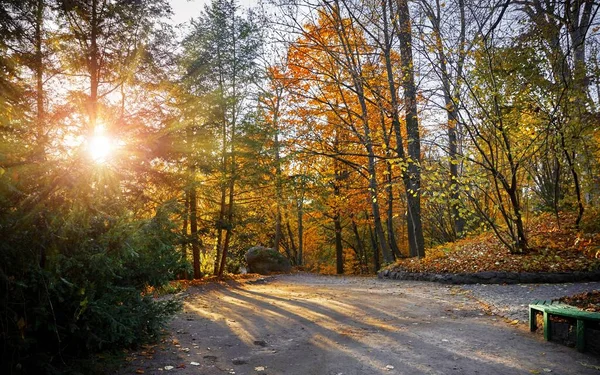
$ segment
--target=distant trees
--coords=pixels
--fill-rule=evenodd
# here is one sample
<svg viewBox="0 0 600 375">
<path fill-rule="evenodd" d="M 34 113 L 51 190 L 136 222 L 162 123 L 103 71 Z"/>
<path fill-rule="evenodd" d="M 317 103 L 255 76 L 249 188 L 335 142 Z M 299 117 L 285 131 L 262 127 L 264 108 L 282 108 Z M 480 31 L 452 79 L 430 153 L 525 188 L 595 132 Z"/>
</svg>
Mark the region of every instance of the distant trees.
<svg viewBox="0 0 600 375">
<path fill-rule="evenodd" d="M 472 203 L 511 251 L 522 252 L 528 249 L 526 224 L 523 218 L 525 208 L 523 201 L 530 199 L 530 191 L 536 191 L 541 200 L 540 205 L 556 212 L 574 203 L 577 210 L 576 226 L 580 224 L 584 211 L 580 165 L 575 159 L 585 160 L 589 150 L 598 147 L 584 141 L 594 137 L 582 135 L 596 126 L 590 122 L 594 106 L 584 80 L 576 77 L 585 69 L 581 60 L 585 51 L 586 35 L 590 30 L 590 18 L 598 7 L 590 2 L 575 2 L 567 6 L 557 2 L 543 3 L 535 2 L 516 2 L 514 7 L 500 4 L 490 10 L 492 22 L 472 53 L 474 64 L 464 73 L 468 99 L 461 104 L 464 128 L 469 138 L 468 144 L 476 153 L 477 157 L 468 160 L 486 171 L 494 189 L 481 189 L 482 181 L 477 188 L 493 201 L 505 225 L 499 226 L 493 213 L 482 214 L 481 197 L 469 194 Z M 501 26 L 509 19 L 518 20 L 526 26 L 516 32 Z M 567 194 L 563 186 L 571 186 L 571 194 Z"/>
<path fill-rule="evenodd" d="M 251 84 L 256 74 L 256 60 L 260 45 L 257 25 L 240 15 L 240 11 L 235 1 L 217 0 L 206 7 L 203 14 L 193 22 L 191 32 L 184 41 L 184 51 L 182 65 L 184 70 L 182 82 L 193 102 L 186 102 L 185 106 L 194 105 L 197 110 L 184 116 L 185 121 L 196 129 L 206 129 L 202 134 L 216 137 L 215 144 L 220 155 L 218 162 L 211 158 L 205 168 L 212 176 L 219 197 L 216 217 L 212 218 L 214 224 L 210 229 L 214 236 L 214 274 L 221 276 L 225 270 L 235 224 L 235 209 L 236 187 L 240 180 L 240 146 L 243 136 L 245 123 L 249 115 L 247 108 Z M 199 253 L 195 249 L 194 256 L 195 275 L 199 278 Z M 190 202 L 190 210 L 196 211 L 197 201 Z M 190 142 L 190 156 L 194 153 L 194 144 Z M 198 172 L 198 168 L 192 166 L 192 174 Z M 205 196 L 210 201 L 215 197 Z M 196 230 L 192 228 L 194 238 Z M 192 165 L 197 161 L 191 160 Z"/>
<path fill-rule="evenodd" d="M 589 90 L 591 81 L 586 60 L 590 43 L 589 37 L 597 31 L 594 27 L 600 4 L 593 1 L 553 2 L 534 1 L 519 2 L 520 8 L 531 24 L 526 36 L 536 39 L 544 57 L 545 68 L 548 72 L 550 105 L 543 106 L 545 113 L 549 114 L 552 138 L 548 140 L 555 145 L 553 150 L 555 168 L 560 169 L 561 165 L 565 166 L 570 176 L 570 182 L 574 189 L 577 211 L 576 225 L 579 226 L 584 213 L 584 197 L 583 188 L 584 180 L 595 180 L 589 175 L 591 158 L 587 150 L 598 147 L 585 141 L 592 136 L 593 128 L 598 128 L 590 122 L 597 111 L 597 98 L 595 103 Z M 565 184 L 556 172 L 554 187 L 557 196 L 561 195 L 560 186 Z M 597 195 L 597 188 L 588 190 L 588 196 Z"/>
<path fill-rule="evenodd" d="M 409 255 L 423 256 L 424 244 L 450 241 L 483 228 L 493 229 L 510 251 L 521 252 L 529 250 L 526 215 L 534 206 L 556 211 L 577 207 L 577 224 L 582 220 L 585 202 L 595 199 L 595 178 L 584 177 L 597 168 L 596 159 L 590 156 L 599 148 L 593 118 L 597 100 L 590 92 L 585 54 L 594 44 L 598 4 L 586 1 L 569 3 L 526 1 L 481 3 L 460 1 L 374 2 L 335 1 L 319 4 L 304 2 L 301 7 L 280 6 L 285 17 L 274 22 L 286 36 L 288 73 L 280 78 L 299 104 L 291 110 L 304 115 L 297 132 L 302 135 L 303 159 L 312 154 L 329 159 L 333 177 L 341 166 L 350 174 L 363 175 L 364 183 L 351 187 L 368 195 L 374 240 L 386 263 L 397 257 L 396 237 Z M 334 233 L 342 233 L 341 242 L 336 236 L 335 243 L 351 249 L 348 239 L 354 237 L 357 211 L 350 209 L 341 221 L 334 215 Z M 405 215 L 406 238 L 402 235 L 394 218 Z M 402 179 L 405 195 L 395 202 L 393 193 Z M 436 116 L 444 114 L 445 124 L 440 127 Z M 345 254 L 336 244 L 336 260 Z M 419 17 L 418 28 L 410 28 L 414 17 Z M 344 184 L 333 189 L 343 195 Z"/>
<path fill-rule="evenodd" d="M 374 232 L 385 262 L 390 262 L 399 255 L 393 221 L 394 214 L 393 181 L 394 167 L 399 167 L 401 177 L 404 182 L 407 206 L 407 223 L 410 254 L 424 256 L 424 246 L 420 210 L 420 145 L 417 115 L 416 92 L 412 70 L 410 33 L 403 32 L 410 24 L 408 9 L 383 2 L 383 19 L 378 14 L 379 4 L 362 4 L 346 1 L 329 3 L 315 10 L 316 20 L 294 30 L 300 37 L 290 45 L 290 61 L 291 79 L 298 83 L 297 94 L 321 107 L 320 112 L 332 130 L 329 136 L 325 132 L 311 145 L 307 145 L 308 151 L 323 153 L 334 160 L 334 165 L 340 162 L 359 173 L 368 181 L 368 190 Z M 401 129 L 398 89 L 402 85 L 406 98 L 412 98 L 405 129 Z M 380 184 L 385 184 L 387 193 L 387 219 L 383 220 L 380 201 Z M 326 137 L 330 137 L 332 148 L 320 150 Z M 381 172 L 388 180 L 386 185 L 378 176 Z M 396 52 L 393 47 L 404 48 L 404 54 Z M 352 148 L 339 148 L 341 144 L 353 144 Z M 388 166 L 381 171 L 378 162 Z M 401 27 L 395 19 L 400 19 L 404 23 Z M 365 148 L 363 152 L 356 149 L 358 145 Z M 336 233 L 341 231 L 340 226 L 336 224 Z M 329 111 L 331 119 L 325 119 Z M 316 122 L 320 115 L 314 115 Z M 385 221 L 387 229 L 387 236 L 384 227 Z M 391 134 L 395 137 L 392 143 Z"/>
</svg>

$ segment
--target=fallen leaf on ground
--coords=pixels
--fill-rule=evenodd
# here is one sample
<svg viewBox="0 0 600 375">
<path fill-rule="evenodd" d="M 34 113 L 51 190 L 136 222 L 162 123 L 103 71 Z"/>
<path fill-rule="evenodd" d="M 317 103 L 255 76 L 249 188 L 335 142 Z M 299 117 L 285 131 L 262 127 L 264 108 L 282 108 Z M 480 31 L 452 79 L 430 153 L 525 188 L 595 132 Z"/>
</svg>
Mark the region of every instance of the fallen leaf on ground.
<svg viewBox="0 0 600 375">
<path fill-rule="evenodd" d="M 583 362 L 580 362 L 581 365 L 588 368 L 592 368 L 598 370 L 600 370 L 600 366 L 591 365 Z"/>
</svg>

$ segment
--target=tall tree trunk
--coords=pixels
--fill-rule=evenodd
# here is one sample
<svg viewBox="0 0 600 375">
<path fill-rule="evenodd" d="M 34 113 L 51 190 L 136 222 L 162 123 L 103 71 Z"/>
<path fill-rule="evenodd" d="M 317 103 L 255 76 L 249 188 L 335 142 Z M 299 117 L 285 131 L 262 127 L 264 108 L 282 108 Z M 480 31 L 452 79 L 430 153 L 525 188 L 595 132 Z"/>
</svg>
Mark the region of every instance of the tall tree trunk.
<svg viewBox="0 0 600 375">
<path fill-rule="evenodd" d="M 298 253 L 297 247 L 296 247 L 293 234 L 289 220 L 286 220 L 286 226 L 288 234 L 289 239 L 290 241 L 291 253 L 288 257 L 292 265 L 297 265 Z"/>
<path fill-rule="evenodd" d="M 344 272 L 343 246 L 342 239 L 342 233 L 341 216 L 338 208 L 333 216 L 335 235 L 335 241 L 336 263 L 336 274 L 343 274 Z"/>
<path fill-rule="evenodd" d="M 565 6 L 565 10 L 567 22 L 567 27 L 571 41 L 571 48 L 574 60 L 573 79 L 575 91 L 585 93 L 586 102 L 592 102 L 589 99 L 589 85 L 590 81 L 587 74 L 586 59 L 586 36 L 593 22 L 599 6 L 593 1 L 585 0 L 583 1 L 572 1 L 570 9 L 567 2 Z M 573 179 L 577 201 L 578 215 L 576 219 L 575 225 L 578 229 L 584 213 L 584 208 L 579 175 L 575 167 L 577 163 L 576 159 L 577 155 L 575 152 L 569 153 L 566 149 L 564 135 L 561 131 L 561 142 L 571 175 Z"/>
<path fill-rule="evenodd" d="M 193 266 L 194 276 L 195 279 L 200 279 L 202 276 L 200 268 L 201 261 L 200 258 L 200 250 L 198 232 L 197 209 L 197 195 L 195 187 L 193 183 L 189 191 L 190 232 L 191 238 L 193 262 Z M 193 166 L 191 167 L 192 177 L 195 173 L 195 167 Z"/>
<path fill-rule="evenodd" d="M 515 189 L 509 189 L 508 193 L 511 204 L 513 208 L 513 212 L 515 216 L 514 220 L 517 232 L 517 236 L 516 237 L 517 241 L 516 248 L 517 252 L 522 253 L 528 249 L 528 242 L 523 221 L 521 211 L 520 203 L 517 190 Z M 516 180 L 516 174 L 512 177 Z"/>
<path fill-rule="evenodd" d="M 236 172 L 235 147 L 235 133 L 236 129 L 235 120 L 232 123 L 231 130 L 230 163 L 230 173 L 228 191 L 229 189 L 228 199 L 225 237 L 221 254 L 221 261 L 218 273 L 218 279 L 221 279 L 226 267 L 226 262 L 233 229 L 233 219 L 234 197 L 234 192 L 236 176 L 237 170 Z"/>
<path fill-rule="evenodd" d="M 334 180 L 333 184 L 334 194 L 334 213 L 333 213 L 335 245 L 336 263 L 336 274 L 344 274 L 344 269 L 343 249 L 342 238 L 341 211 L 339 204 L 341 201 L 341 192 L 342 172 L 340 169 L 340 162 L 336 159 L 333 160 L 334 168 Z M 334 142 L 334 151 L 337 155 L 339 152 L 338 146 L 339 144 L 339 133 L 336 131 Z"/>
<path fill-rule="evenodd" d="M 388 182 L 386 188 L 388 198 L 387 203 L 387 215 L 386 220 L 388 241 L 392 252 L 393 258 L 396 259 L 403 257 L 402 256 L 396 240 L 394 222 L 393 217 L 394 219 L 393 204 L 394 200 L 393 191 L 391 169 L 391 165 L 388 165 L 388 176 L 387 174 Z"/>
<path fill-rule="evenodd" d="M 188 237 L 188 229 L 189 223 L 188 223 L 190 216 L 190 198 L 189 189 L 186 189 L 184 193 L 184 209 L 183 214 L 182 235 L 183 237 L 181 253 L 182 259 L 185 263 L 187 260 L 187 252 L 188 242 L 190 237 Z M 183 274 L 184 279 L 188 279 L 187 270 L 184 270 L 184 276 Z"/>
<path fill-rule="evenodd" d="M 303 222 L 303 218 L 304 214 L 303 210 L 304 206 L 304 184 L 303 182 L 301 195 L 297 201 L 297 211 L 298 233 L 298 251 L 297 266 L 303 266 L 303 228 L 304 230 Z"/>
<path fill-rule="evenodd" d="M 189 179 L 188 182 L 188 186 L 186 190 L 186 216 L 184 222 L 184 229 L 187 233 L 187 220 L 189 215 L 190 236 L 192 251 L 193 268 L 194 278 L 199 280 L 202 276 L 200 266 L 201 265 L 199 240 L 198 233 L 197 206 L 196 175 L 196 170 L 195 159 L 194 161 L 192 153 L 188 162 Z M 186 131 L 186 137 L 189 145 L 193 145 L 194 130 L 189 125 Z M 184 246 L 184 256 L 187 256 L 186 251 Z"/>
<path fill-rule="evenodd" d="M 595 20 L 599 5 L 594 1 L 584 0 L 564 2 L 563 7 L 548 7 L 551 3 L 535 0 L 525 9 L 531 19 L 539 29 L 545 31 L 543 36 L 551 46 L 545 53 L 551 62 L 554 79 L 557 84 L 566 84 L 572 93 L 585 94 L 582 103 L 574 103 L 581 109 L 591 103 L 589 91 L 590 80 L 587 73 L 586 60 L 586 37 Z M 567 161 L 569 171 L 574 181 L 578 210 L 578 215 L 575 226 L 578 226 L 584 213 L 584 208 L 578 172 L 574 169 L 578 163 L 576 153 L 572 153 L 566 148 L 565 139 L 565 129 L 558 129 L 562 152 Z M 580 114 L 571 112 L 568 107 L 572 104 L 566 104 L 565 115 L 572 118 L 572 122 L 566 126 L 576 126 L 581 121 Z M 562 26 L 566 27 L 571 43 L 564 43 L 561 33 Z M 569 66 L 569 54 L 573 59 L 573 66 Z M 569 94 L 564 96 L 569 99 Z"/>
<path fill-rule="evenodd" d="M 500 118 L 497 128 L 503 143 L 503 147 L 506 153 L 506 162 L 510 170 L 510 182 L 505 178 L 496 170 L 494 181 L 495 185 L 499 179 L 502 186 L 508 195 L 511 205 L 512 217 L 503 212 L 511 234 L 512 240 L 517 243 L 512 245 L 512 252 L 521 253 L 528 249 L 528 242 L 522 216 L 519 195 L 519 188 L 517 176 L 520 165 L 514 158 L 512 151 L 512 143 L 507 133 L 507 129 L 503 123 L 501 116 L 497 116 Z M 500 114 L 499 106 L 495 100 L 496 113 Z M 516 226 L 516 236 L 514 233 L 511 223 Z M 501 194 L 498 192 L 498 196 L 501 200 Z"/>
<path fill-rule="evenodd" d="M 90 87 L 89 114 L 88 135 L 89 137 L 93 135 L 96 127 L 97 120 L 98 94 L 100 74 L 98 40 L 100 23 L 102 21 L 98 19 L 98 0 L 92 0 L 91 23 L 90 46 L 88 60 L 88 67 L 90 75 Z"/>
<path fill-rule="evenodd" d="M 371 226 L 369 226 L 369 232 L 373 254 L 374 268 L 374 273 L 377 273 L 381 267 L 379 253 L 379 247 L 377 241 L 377 239 L 373 232 L 373 230 Z"/>
<path fill-rule="evenodd" d="M 230 242 L 232 236 L 233 226 L 234 192 L 237 171 L 235 153 L 237 115 L 236 108 L 238 103 L 237 92 L 237 41 L 235 31 L 232 35 L 233 52 L 232 61 L 232 84 L 231 84 L 233 103 L 231 110 L 230 143 L 230 156 L 229 187 L 228 185 L 229 192 L 227 216 L 227 223 L 221 258 L 221 262 L 218 273 L 218 279 L 221 279 L 225 269 Z M 235 11 L 232 16 L 232 25 L 235 25 Z"/>
<path fill-rule="evenodd" d="M 579 176 L 574 163 L 575 156 L 570 153 L 568 149 L 566 144 L 564 132 L 561 130 L 559 130 L 560 135 L 561 147 L 564 155 L 567 161 L 568 168 L 571 175 L 572 176 L 575 189 L 575 194 L 577 202 L 578 211 L 577 217 L 575 223 L 575 227 L 578 229 L 584 213 L 584 208 L 579 177 Z"/>
<path fill-rule="evenodd" d="M 43 38 L 43 16 L 45 4 L 43 0 L 37 0 L 35 24 L 35 58 L 35 65 L 34 67 L 36 82 L 36 140 L 35 160 L 44 161 L 46 157 L 45 115 L 43 77 L 44 73 L 43 50 L 42 52 Z M 41 269 L 45 268 L 47 257 L 45 246 L 40 246 L 40 256 L 39 265 Z"/>
<path fill-rule="evenodd" d="M 221 257 L 221 262 L 218 273 L 218 279 L 221 279 L 223 274 L 226 267 L 226 263 L 230 242 L 232 234 L 233 218 L 234 189 L 234 179 L 233 174 L 230 180 L 229 191 L 229 198 L 227 216 L 227 224 L 226 228 L 225 235 Z M 232 155 L 232 163 L 234 162 Z M 232 170 L 234 167 L 232 164 Z M 231 172 L 234 173 L 234 171 Z"/>
<path fill-rule="evenodd" d="M 378 184 L 376 179 L 375 158 L 372 147 L 369 147 L 368 166 L 368 171 L 370 176 L 369 181 L 369 188 L 370 194 L 369 199 L 373 217 L 374 229 L 380 245 L 385 263 L 392 263 L 394 260 L 392 253 L 385 237 L 381 216 L 379 203 L 377 198 Z"/>
<path fill-rule="evenodd" d="M 356 246 L 358 250 L 359 261 L 361 265 L 361 272 L 365 272 L 364 266 L 368 266 L 368 261 L 365 256 L 366 252 L 365 249 L 364 244 L 360 236 L 356 222 L 353 213 L 351 216 L 350 214 L 352 229 L 355 238 Z"/>
<path fill-rule="evenodd" d="M 455 238 L 460 238 L 463 234 L 465 226 L 465 220 L 460 213 L 460 186 L 458 182 L 459 172 L 458 174 L 459 159 L 457 129 L 458 117 L 458 113 L 451 98 L 447 95 L 445 95 L 448 120 L 448 136 L 450 180 L 449 185 L 452 211 L 452 215 L 454 222 L 454 234 Z"/>
<path fill-rule="evenodd" d="M 223 231 L 226 226 L 225 222 L 227 193 L 227 179 L 228 161 L 227 148 L 228 142 L 227 138 L 228 130 L 228 123 L 226 111 L 226 102 L 224 94 L 225 90 L 225 79 L 223 69 L 223 63 L 220 46 L 218 43 L 216 51 L 219 64 L 218 83 L 220 96 L 221 124 L 221 181 L 220 200 L 218 220 L 216 224 L 217 236 L 215 246 L 215 257 L 213 271 L 213 275 L 218 275 L 221 263 L 222 251 Z"/>
<path fill-rule="evenodd" d="M 282 237 L 282 217 L 281 208 L 278 202 L 276 209 L 276 218 L 275 229 L 274 250 L 278 251 L 279 253 L 280 244 Z"/>
<path fill-rule="evenodd" d="M 460 214 L 460 196 L 458 180 L 458 170 L 459 160 L 457 127 L 459 119 L 458 111 L 455 102 L 458 91 L 452 89 L 450 81 L 450 74 L 447 67 L 446 61 L 446 57 L 441 36 L 439 15 L 436 16 L 439 17 L 432 20 L 435 22 L 435 34 L 440 71 L 444 95 L 444 99 L 447 118 L 448 149 L 450 177 L 449 185 L 452 213 L 454 224 L 454 234 L 455 238 L 460 238 L 464 230 L 465 221 Z"/>
<path fill-rule="evenodd" d="M 585 58 L 586 54 L 586 36 L 594 21 L 596 11 L 593 6 L 599 7 L 595 1 L 588 0 L 578 1 L 566 2 L 565 7 L 566 20 L 565 18 L 566 25 L 571 41 L 570 47 L 572 52 L 574 63 L 574 69 L 573 69 L 575 89 L 585 93 L 585 97 L 589 97 L 588 89 L 590 81 L 587 75 L 587 70 Z"/>
<path fill-rule="evenodd" d="M 414 63 L 412 55 L 412 39 L 410 14 L 407 0 L 397 0 L 397 15 L 399 24 L 398 31 L 398 38 L 401 56 L 402 81 L 405 103 L 405 120 L 408 140 L 407 151 L 407 172 L 404 178 L 406 191 L 408 218 L 407 222 L 410 256 L 425 257 L 424 240 L 421 217 L 421 175 L 420 164 L 421 158 L 420 139 L 416 95 L 416 87 L 414 79 Z M 403 145 L 399 141 L 398 146 Z"/>
<path fill-rule="evenodd" d="M 35 28 L 35 67 L 36 89 L 36 108 L 37 138 L 37 145 L 39 149 L 39 153 L 38 160 L 45 160 L 45 145 L 46 141 L 45 130 L 45 118 L 44 95 L 43 79 L 44 75 L 44 71 L 43 52 L 42 48 L 43 44 L 43 31 L 45 0 L 38 0 L 37 2 Z"/>
<path fill-rule="evenodd" d="M 222 182 L 220 202 L 219 209 L 219 214 L 216 225 L 217 232 L 216 234 L 217 236 L 215 246 L 215 257 L 213 269 L 213 274 L 217 276 L 220 264 L 221 254 L 222 236 L 225 225 L 226 202 L 227 196 L 226 184 Z"/>
<path fill-rule="evenodd" d="M 278 122 L 279 112 L 279 100 L 277 100 L 273 117 L 273 119 L 275 130 L 275 138 L 274 140 L 275 152 L 276 192 L 276 216 L 275 231 L 274 250 L 279 252 L 280 243 L 282 235 L 282 215 L 281 210 L 282 194 L 282 173 L 280 151 L 280 146 Z"/>
<path fill-rule="evenodd" d="M 383 1 L 384 20 L 384 56 L 386 67 L 386 72 L 390 97 L 392 125 L 396 139 L 396 152 L 399 159 L 407 166 L 402 168 L 402 178 L 405 188 L 408 214 L 406 220 L 408 234 L 409 252 L 411 256 L 424 256 L 424 241 L 422 229 L 420 206 L 420 145 L 416 101 L 416 88 L 414 82 L 411 27 L 407 2 L 403 0 L 396 1 L 397 9 L 396 15 L 393 11 L 393 0 Z M 393 64 L 391 56 L 392 46 L 392 40 L 387 15 L 388 6 L 393 25 L 399 22 L 396 27 L 401 53 L 402 84 L 405 98 L 405 118 L 408 141 L 408 153 L 404 148 L 404 140 L 402 135 L 396 84 L 394 80 Z"/>
<path fill-rule="evenodd" d="M 393 169 L 391 163 L 387 162 L 386 165 L 386 180 L 385 189 L 387 197 L 387 211 L 386 220 L 388 243 L 394 260 L 400 258 L 401 254 L 396 241 L 395 231 L 393 217 L 394 217 L 393 208 L 394 204 L 393 185 Z M 391 160 L 392 152 L 390 141 L 390 137 L 388 134 L 388 130 L 385 125 L 386 121 L 382 105 L 380 103 L 380 120 L 383 138 L 385 146 L 385 156 Z"/>
</svg>

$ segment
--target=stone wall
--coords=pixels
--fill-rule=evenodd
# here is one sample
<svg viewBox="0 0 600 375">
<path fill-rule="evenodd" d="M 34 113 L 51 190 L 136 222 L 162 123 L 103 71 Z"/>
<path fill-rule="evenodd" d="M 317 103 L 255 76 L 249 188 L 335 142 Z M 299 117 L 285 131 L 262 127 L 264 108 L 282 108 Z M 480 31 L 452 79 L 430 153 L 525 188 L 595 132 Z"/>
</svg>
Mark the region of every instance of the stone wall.
<svg viewBox="0 0 600 375">
<path fill-rule="evenodd" d="M 529 283 L 562 283 L 592 281 L 600 281 L 600 270 L 589 272 L 583 272 L 579 271 L 573 272 L 551 273 L 531 273 L 501 272 L 491 271 L 472 273 L 415 273 L 399 271 L 383 270 L 378 273 L 378 277 L 384 279 L 407 280 L 430 281 L 451 284 L 506 284 Z"/>
</svg>

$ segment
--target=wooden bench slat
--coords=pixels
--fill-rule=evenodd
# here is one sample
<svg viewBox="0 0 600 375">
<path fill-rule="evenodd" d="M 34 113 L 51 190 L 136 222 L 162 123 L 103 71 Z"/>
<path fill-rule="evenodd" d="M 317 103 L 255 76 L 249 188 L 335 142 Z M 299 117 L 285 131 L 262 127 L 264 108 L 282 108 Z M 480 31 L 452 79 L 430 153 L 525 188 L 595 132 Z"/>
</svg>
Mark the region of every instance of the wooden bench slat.
<svg viewBox="0 0 600 375">
<path fill-rule="evenodd" d="M 529 307 L 536 310 L 566 317 L 569 317 L 577 319 L 582 319 L 594 321 L 600 321 L 600 313 L 584 311 L 569 305 L 563 304 L 550 305 L 530 304 Z"/>
<path fill-rule="evenodd" d="M 547 341 L 551 340 L 551 324 L 550 315 L 554 315 L 559 316 L 576 319 L 577 323 L 576 328 L 577 341 L 576 346 L 578 351 L 583 352 L 585 349 L 585 321 L 600 321 L 600 313 L 584 311 L 572 306 L 556 301 L 545 301 L 536 301 L 529 305 L 529 319 L 530 331 L 535 331 L 537 328 L 537 324 L 534 311 L 538 311 L 543 313 L 544 332 L 544 337 Z"/>
</svg>

